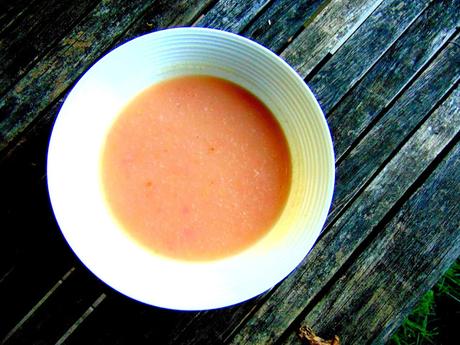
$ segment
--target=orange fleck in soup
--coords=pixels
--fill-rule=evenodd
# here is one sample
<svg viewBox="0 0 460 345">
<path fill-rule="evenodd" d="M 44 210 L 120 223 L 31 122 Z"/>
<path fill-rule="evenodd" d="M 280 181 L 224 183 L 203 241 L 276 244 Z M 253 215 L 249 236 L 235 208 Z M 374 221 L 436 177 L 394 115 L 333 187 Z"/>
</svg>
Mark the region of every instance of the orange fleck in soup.
<svg viewBox="0 0 460 345">
<path fill-rule="evenodd" d="M 211 260 L 235 254 L 251 246 L 269 231 L 283 210 L 290 189 L 291 167 L 290 156 L 287 143 L 281 128 L 268 108 L 252 94 L 236 84 L 219 78 L 207 76 L 185 76 L 161 82 L 146 89 L 131 101 L 121 112 L 108 133 L 102 156 L 102 182 L 106 200 L 114 217 L 131 238 L 158 254 L 184 260 Z"/>
</svg>

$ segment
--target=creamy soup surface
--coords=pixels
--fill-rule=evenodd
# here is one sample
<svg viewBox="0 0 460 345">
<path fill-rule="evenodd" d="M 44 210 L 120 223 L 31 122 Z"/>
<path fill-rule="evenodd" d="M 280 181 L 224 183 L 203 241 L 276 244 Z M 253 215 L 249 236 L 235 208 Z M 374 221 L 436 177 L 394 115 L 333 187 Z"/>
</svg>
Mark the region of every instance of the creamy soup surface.
<svg viewBox="0 0 460 345">
<path fill-rule="evenodd" d="M 101 178 L 106 200 L 113 216 L 128 235 L 140 244 L 158 254 L 182 260 L 212 260 L 235 254 L 251 246 L 269 231 L 283 210 L 289 191 L 291 179 L 291 165 L 288 145 L 279 124 L 266 106 L 249 92 L 237 85 L 222 79 L 208 76 L 185 76 L 161 82 L 150 87 L 134 98 L 120 113 L 108 133 L 103 151 L 101 165 Z"/>
</svg>

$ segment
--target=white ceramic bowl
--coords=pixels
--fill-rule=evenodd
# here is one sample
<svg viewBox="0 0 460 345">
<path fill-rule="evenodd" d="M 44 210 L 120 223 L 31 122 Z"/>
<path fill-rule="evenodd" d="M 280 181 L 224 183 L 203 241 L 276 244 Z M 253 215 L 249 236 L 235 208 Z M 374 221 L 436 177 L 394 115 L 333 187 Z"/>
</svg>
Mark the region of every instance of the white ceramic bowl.
<svg viewBox="0 0 460 345">
<path fill-rule="evenodd" d="M 57 118 L 50 141 L 48 156 L 48 186 L 53 209 L 64 236 L 81 261 L 97 276 L 113 288 L 137 300 L 160 307 L 184 310 L 199 310 L 228 306 L 251 298 L 270 288 L 287 276 L 305 257 L 315 242 L 325 221 L 332 197 L 334 182 L 334 157 L 331 137 L 323 114 L 313 95 L 300 77 L 280 58 L 265 48 L 245 38 L 218 30 L 195 28 L 177 28 L 148 34 L 122 45 L 105 56 L 86 72 L 69 94 Z M 212 75 L 232 81 L 251 91 L 269 107 L 278 120 L 287 138 L 292 160 L 292 185 L 285 209 L 273 229 L 253 246 L 238 254 L 224 259 L 206 262 L 186 262 L 158 256 L 136 244 L 120 229 L 111 217 L 104 200 L 100 182 L 100 156 L 106 134 L 121 108 L 139 92 L 154 83 L 172 77 L 191 74 Z"/>
</svg>

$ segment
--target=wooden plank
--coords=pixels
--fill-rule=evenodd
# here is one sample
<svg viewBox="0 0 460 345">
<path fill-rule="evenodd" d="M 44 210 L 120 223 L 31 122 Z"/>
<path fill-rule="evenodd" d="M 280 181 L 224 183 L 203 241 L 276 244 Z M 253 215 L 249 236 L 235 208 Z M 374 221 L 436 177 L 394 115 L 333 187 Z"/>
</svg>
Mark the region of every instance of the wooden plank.
<svg viewBox="0 0 460 345">
<path fill-rule="evenodd" d="M 447 46 L 428 67 L 372 128 L 367 134 L 344 158 L 338 165 L 336 173 L 336 187 L 334 193 L 334 199 L 327 223 L 332 221 L 364 186 L 391 155 L 406 139 L 425 117 L 433 106 L 449 92 L 450 88 L 460 80 L 460 47 L 456 44 L 460 44 L 460 36 L 455 41 Z"/>
<path fill-rule="evenodd" d="M 116 45 L 118 45 L 141 35 L 170 27 L 179 27 L 191 25 L 208 7 L 214 3 L 214 0 L 173 0 L 161 0 L 155 2 L 154 6 L 151 6 L 141 18 L 128 29 L 117 43 Z"/>
<path fill-rule="evenodd" d="M 271 292 L 267 292 L 241 304 L 217 310 L 205 311 L 198 314 L 185 326 L 179 325 L 175 327 L 175 336 L 170 339 L 167 343 L 172 345 L 177 344 L 189 345 L 208 344 L 222 344 L 226 343 L 232 338 L 234 334 L 244 322 L 264 301 Z"/>
<path fill-rule="evenodd" d="M 6 208 L 4 223 L 9 230 L 1 233 L 0 246 L 0 255 L 3 275 L 12 270 L 0 283 L 0 319 L 7 319 L 5 323 L 0 322 L 0 337 L 32 307 L 36 300 L 46 293 L 66 270 L 76 263 L 74 256 L 62 236 L 55 222 L 49 203 L 46 182 L 43 178 L 46 172 L 46 155 L 49 135 L 51 130 L 51 123 L 62 103 L 62 98 L 46 111 L 27 133 L 27 139 L 11 156 L 4 158 L 0 170 L 0 184 L 4 199 L 8 201 Z M 161 15 L 157 12 L 159 8 L 150 8 L 125 34 L 134 34 L 143 30 L 154 30 L 164 25 L 186 24 L 195 17 L 199 2 L 187 2 L 192 8 L 180 12 L 185 22 L 180 22 L 178 10 L 184 6 L 185 1 L 178 1 L 175 3 L 169 2 L 168 10 Z M 29 289 L 28 284 L 32 278 L 34 282 L 34 289 Z M 16 293 L 21 295 L 20 299 L 10 298 Z M 158 4 L 166 7 L 165 1 Z M 113 13 L 108 11 L 107 15 Z"/>
<path fill-rule="evenodd" d="M 267 2 L 267 0 L 246 1 L 234 0 L 220 0 L 202 17 L 197 21 L 196 26 L 213 28 L 227 31 L 235 33 L 239 33 L 260 11 L 264 9 Z"/>
<path fill-rule="evenodd" d="M 367 182 L 383 163 L 405 139 L 431 109 L 433 105 L 447 93 L 451 86 L 459 79 L 458 48 L 454 45 L 449 45 L 446 49 L 420 77 L 417 81 L 390 110 L 377 125 L 376 130 L 371 132 L 371 139 L 365 138 L 364 142 L 358 146 L 359 153 L 354 154 L 343 162 L 344 167 L 338 167 L 334 206 L 331 211 L 329 219 L 333 218 L 359 189 L 363 185 Z M 200 314 L 191 324 L 188 330 L 184 330 L 180 339 L 188 344 L 199 343 L 202 338 L 209 334 L 214 334 L 209 338 L 221 341 L 231 336 L 232 332 L 247 315 L 251 311 L 256 307 L 251 300 L 250 306 L 243 305 L 232 309 L 233 317 L 228 316 L 224 313 L 215 314 L 211 313 Z M 379 139 L 379 132 L 382 132 L 382 139 L 388 142 L 388 145 L 381 145 Z M 389 127 L 385 127 L 389 121 L 395 122 Z M 355 175 L 355 169 L 360 171 Z M 404 116 L 400 115 L 404 109 Z"/>
<path fill-rule="evenodd" d="M 288 328 L 313 300 L 321 290 L 334 276 L 386 215 L 398 202 L 460 130 L 460 118 L 455 110 L 450 113 L 444 113 L 443 107 L 432 115 L 434 120 L 429 120 L 420 128 L 358 197 L 354 202 L 320 239 L 310 253 L 291 275 L 287 277 L 241 329 L 232 341 L 233 344 L 263 344 L 272 343 L 278 340 Z M 458 100 L 458 94 L 453 94 L 452 98 Z M 411 168 L 401 170 L 402 165 Z M 429 135 L 430 141 L 426 140 Z"/>
<path fill-rule="evenodd" d="M 417 301 L 440 277 L 460 254 L 460 204 L 457 199 L 460 192 L 460 144 L 457 144 L 421 187 L 400 210 L 363 252 L 352 263 L 350 268 L 338 276 L 334 284 L 301 322 L 312 327 L 315 331 L 328 337 L 337 333 L 343 343 L 371 343 L 381 344 L 385 343 Z M 450 126 L 449 120 L 453 120 L 457 130 L 460 125 L 459 117 L 460 109 L 460 92 L 458 88 L 429 120 L 424 126 L 423 131 L 417 138 L 417 145 L 423 145 L 427 151 L 439 128 Z M 285 344 L 301 344 L 296 335 L 296 325 Z M 399 170 L 407 169 L 407 162 L 399 161 Z"/>
<path fill-rule="evenodd" d="M 97 4 L 100 0 L 86 0 L 77 2 L 69 0 L 63 1 L 53 0 L 37 3 L 19 20 L 18 20 L 0 36 L 0 61 L 2 61 L 0 69 L 0 94 L 5 93 L 9 87 L 23 75 L 33 63 L 39 59 L 60 39 Z"/>
<path fill-rule="evenodd" d="M 39 301 L 26 313 L 24 314 L 22 318 L 17 320 L 13 323 L 10 323 L 15 319 L 9 319 L 10 315 L 6 311 L 5 315 L 1 315 L 2 327 L 4 330 L 0 336 L 0 339 L 3 339 L 2 344 L 8 340 L 18 330 L 29 320 L 36 310 L 40 308 L 49 298 L 72 274 L 75 270 L 75 267 L 73 267 L 65 273 L 60 280 L 56 282 L 46 293 L 43 293 L 35 299 Z M 16 291 L 16 294 L 10 294 L 8 295 L 10 300 L 14 300 L 11 296 L 21 295 L 21 291 Z M 28 283 L 23 284 L 28 286 Z M 4 319 L 3 321 L 4 316 L 8 316 Z M 33 280 L 33 277 L 30 278 Z"/>
<path fill-rule="evenodd" d="M 40 305 L 37 308 L 23 324 L 12 333 L 8 334 L 7 338 L 2 340 L 2 344 L 8 345 L 17 344 L 48 344 L 55 343 L 60 337 L 80 316 L 94 301 L 102 293 L 102 283 L 82 267 L 74 271 L 62 284 L 58 286 L 52 294 Z"/>
<path fill-rule="evenodd" d="M 26 13 L 28 9 L 34 5 L 38 0 L 18 0 L 16 1 L 2 1 L 0 4 L 0 35 L 18 20 L 21 20 L 22 16 Z"/>
<path fill-rule="evenodd" d="M 62 99 L 57 104 L 48 111 L 48 116 L 44 116 L 43 122 L 38 122 L 38 126 L 34 126 L 32 133 L 28 133 L 28 136 L 33 138 L 28 146 L 17 155 L 4 161 L 0 170 L 2 187 L 5 196 L 9 201 L 7 208 L 7 214 L 12 216 L 5 222 L 12 226 L 19 225 L 18 221 L 26 222 L 31 220 L 23 217 L 24 212 L 29 214 L 36 221 L 34 210 L 35 205 L 27 206 L 22 196 L 31 190 L 38 193 L 33 195 L 28 199 L 31 203 L 38 198 L 43 198 L 43 207 L 46 207 L 47 212 L 42 209 L 40 214 L 46 215 L 54 222 L 54 218 L 50 212 L 46 187 L 46 183 L 43 179 L 46 172 L 46 156 L 48 139 L 51 128 L 51 120 L 55 115 L 62 103 Z M 0 243 L 5 245 L 5 250 L 14 248 L 17 246 L 11 246 L 12 241 L 20 247 L 21 247 L 19 239 L 13 240 L 8 240 L 4 237 Z M 162 16 L 162 20 L 166 20 L 166 16 Z M 19 232 L 10 232 L 9 234 L 16 234 Z M 42 235 L 36 237 L 42 238 Z M 1 254 L 6 251 L 0 251 Z"/>
<path fill-rule="evenodd" d="M 76 261 L 70 249 L 65 242 L 60 232 L 50 209 L 46 183 L 42 178 L 37 166 L 29 165 L 24 169 L 8 169 L 15 166 L 3 167 L 0 171 L 0 182 L 2 193 L 2 230 L 0 234 L 0 261 L 2 265 L 0 275 L 9 274 L 0 282 L 0 334 L 0 338 L 33 306 L 35 302 L 51 288 L 55 283 Z M 32 281 L 34 288 L 29 288 Z"/>
<path fill-rule="evenodd" d="M 364 22 L 320 70 L 307 81 L 309 85 L 320 98 L 320 102 L 325 110 L 331 109 L 344 95 L 351 88 L 360 80 L 371 67 L 411 24 L 429 4 L 431 0 L 422 0 L 410 2 L 402 0 L 385 0 Z"/>
<path fill-rule="evenodd" d="M 182 0 L 168 1 L 164 0 L 156 2 L 154 6 L 149 6 L 142 16 L 133 22 L 127 23 L 127 18 L 135 15 L 126 15 L 133 7 L 137 16 L 148 3 L 136 7 L 135 1 L 127 8 L 118 6 L 110 0 L 105 2 L 105 5 L 97 8 L 65 38 L 44 58 L 15 85 L 15 89 L 10 91 L 0 102 L 0 160 L 6 160 L 15 152 L 28 142 L 37 136 L 49 136 L 51 125 L 60 107 L 54 102 L 62 102 L 63 94 L 92 63 L 97 58 L 108 50 L 124 42 L 141 34 L 164 28 L 170 25 L 177 26 L 189 25 L 209 4 L 210 0 L 198 0 L 190 1 Z M 21 119 L 16 124 L 12 118 L 9 124 L 14 128 L 14 133 L 7 133 L 3 119 L 7 120 L 10 114 Z M 104 21 L 108 22 L 108 31 L 104 32 Z M 117 16 L 123 16 L 121 23 L 117 23 Z M 82 40 L 86 40 L 88 47 L 82 47 Z M 28 89 L 27 83 L 37 86 L 32 89 Z M 98 39 L 99 34 L 103 36 L 103 40 Z M 109 24 L 118 26 L 111 29 Z M 98 20 L 98 16 L 102 16 L 104 20 Z M 28 126 L 34 121 L 34 126 Z M 25 102 L 22 106 L 20 101 Z M 27 130 L 26 134 L 21 133 Z"/>
<path fill-rule="evenodd" d="M 190 313 L 181 312 L 147 306 L 143 304 L 130 299 L 125 296 L 109 291 L 106 298 L 103 303 L 98 306 L 92 312 L 65 341 L 66 345 L 91 344 L 127 344 L 166 344 L 170 338 L 174 336 L 172 327 L 181 322 L 188 317 Z"/>
<path fill-rule="evenodd" d="M 107 296 L 105 293 L 101 293 L 101 294 L 88 308 L 77 321 L 74 322 L 67 330 L 58 340 L 55 344 L 56 345 L 61 345 L 68 342 L 66 341 L 80 325 L 88 318 L 101 303 L 105 300 Z"/>
<path fill-rule="evenodd" d="M 89 66 L 106 49 L 149 7 L 150 2 L 138 0 L 128 2 L 120 0 L 108 0 L 102 2 L 81 22 L 46 55 L 10 90 L 4 95 L 0 101 L 0 153 L 13 142 L 31 123 L 39 117 L 41 112 L 58 99 L 63 93 Z"/>
<path fill-rule="evenodd" d="M 398 118 L 393 128 L 395 133 L 384 133 L 391 136 L 388 149 L 390 153 L 397 145 L 393 141 L 399 138 L 403 143 L 405 133 L 409 133 L 426 114 L 431 109 L 432 105 L 446 93 L 454 81 L 458 79 L 457 46 L 449 45 L 445 52 L 439 56 L 414 85 L 402 96 L 400 101 L 390 110 L 389 117 L 394 119 L 403 109 L 409 109 L 404 117 Z M 182 334 L 180 338 L 175 338 L 171 343 L 197 344 L 209 340 L 209 343 L 216 342 L 224 342 L 232 334 L 228 330 L 236 328 L 243 318 L 255 307 L 253 300 L 232 309 L 228 316 L 224 311 L 203 313 L 196 317 L 189 326 Z M 371 152 L 363 158 L 356 154 L 355 157 L 364 159 L 376 154 Z M 347 183 L 338 183 L 337 188 Z M 375 158 L 378 162 L 381 158 L 379 153 L 379 158 Z M 379 145 L 384 149 L 388 146 Z M 381 121 L 386 122 L 386 116 Z M 437 92 L 429 92 L 434 89 Z M 229 327 L 221 327 L 225 324 Z M 368 150 L 373 151 L 371 146 Z M 375 169 L 380 165 L 376 164 Z M 368 178 L 373 174 L 369 173 Z M 378 124 L 378 129 L 382 126 Z M 382 154 L 384 160 L 385 156 Z"/>
<path fill-rule="evenodd" d="M 304 78 L 326 57 L 346 40 L 364 21 L 382 2 L 382 0 L 332 0 L 306 27 L 280 55 Z"/>
<path fill-rule="evenodd" d="M 192 315 L 188 318 L 191 322 L 185 327 L 175 327 L 174 336 L 169 338 L 168 343 L 194 344 L 198 344 L 205 341 L 211 343 L 215 342 L 220 343 L 231 337 L 232 334 L 246 317 L 250 314 L 252 310 L 260 301 L 259 299 L 252 300 L 241 305 L 217 311 L 209 311 Z M 213 20 L 211 14 L 215 7 L 197 22 L 201 26 L 211 25 L 208 21 L 218 27 L 228 22 L 238 21 L 238 17 L 242 8 L 246 8 L 248 6 L 241 3 L 227 13 L 219 12 L 217 19 Z M 95 321 L 93 325 L 90 319 L 87 324 L 88 331 L 78 329 L 76 337 L 84 342 L 84 337 L 79 334 L 84 333 L 90 336 L 94 331 L 97 326 Z M 136 330 L 129 329 L 129 332 L 142 332 L 141 328 L 132 325 L 129 327 L 136 327 Z M 241 26 L 233 26 L 226 29 L 237 32 Z M 225 5 L 218 6 L 219 2 L 216 6 L 221 12 Z M 256 13 L 255 7 L 251 7 L 251 13 Z M 282 37 L 283 33 L 278 33 L 278 37 Z M 282 1 L 284 8 L 288 5 Z M 289 19 L 289 16 L 285 16 L 284 19 Z M 245 17 L 245 21 L 251 18 Z M 123 337 L 119 333 L 118 338 Z M 303 21 L 298 24 L 303 25 Z"/>
<path fill-rule="evenodd" d="M 402 90 L 410 83 L 412 79 L 436 53 L 453 34 L 460 23 L 460 1 L 456 0 L 448 1 L 439 0 L 432 3 L 410 27 L 382 57 L 354 88 L 346 95 L 334 110 L 329 113 L 328 122 L 335 140 L 334 148 L 338 159 L 348 149 L 356 139 L 381 113 Z"/>
<path fill-rule="evenodd" d="M 243 35 L 256 41 L 276 52 L 278 52 L 289 44 L 292 39 L 298 32 L 302 30 L 307 23 L 320 12 L 321 8 L 329 1 L 321 0 L 282 0 L 271 3 L 267 10 L 258 17 L 247 29 L 243 31 Z"/>
<path fill-rule="evenodd" d="M 258 300 L 254 300 L 244 304 L 244 306 L 225 309 L 225 311 L 212 311 L 194 314 L 190 313 L 184 317 L 179 325 L 174 327 L 174 331 L 170 331 L 167 327 L 163 326 L 160 331 L 156 332 L 156 337 L 167 338 L 169 343 L 198 343 L 202 341 L 204 336 L 210 342 L 212 338 L 216 341 L 221 341 L 227 337 L 241 321 L 241 318 L 251 310 L 251 305 L 255 305 Z M 120 317 L 116 314 L 111 312 L 105 312 L 104 310 L 114 308 L 113 304 L 119 302 L 110 300 L 99 308 L 103 311 L 96 310 L 92 316 L 70 338 L 70 341 L 82 342 L 86 342 L 93 338 L 96 329 L 100 328 L 101 317 L 110 324 L 112 319 Z M 129 339 L 129 334 L 135 333 L 144 334 L 149 334 L 152 323 L 143 316 L 146 321 L 145 323 L 131 323 L 126 327 L 120 329 L 116 336 L 117 339 Z M 192 336 L 183 331 L 182 323 L 191 323 L 186 329 L 194 332 L 202 326 L 210 329 L 208 321 L 216 319 L 217 314 L 222 325 L 225 324 L 225 329 L 221 332 L 213 332 L 214 338 L 210 332 L 199 332 L 196 336 Z M 109 337 L 111 340 L 114 335 L 112 335 L 109 326 L 107 331 L 103 337 L 102 343 L 112 341 L 105 338 Z M 233 11 L 226 16 L 228 21 L 229 16 L 238 15 L 238 11 Z M 206 21 L 208 13 L 201 19 L 202 23 Z M 171 333 L 175 335 L 164 336 Z M 132 315 L 135 319 L 137 315 Z M 196 318 L 198 314 L 200 317 Z M 104 315 L 103 317 L 98 315 Z M 156 318 L 156 316 L 151 317 Z"/>
<path fill-rule="evenodd" d="M 25 316 L 42 297 L 52 290 L 58 280 L 57 277 L 61 277 L 70 270 L 68 265 L 71 259 L 69 253 L 62 251 L 63 255 L 58 251 L 47 253 L 42 253 L 42 257 L 37 256 L 36 261 L 26 262 L 22 260 L 16 263 L 12 271 L 0 285 L 0 340 Z M 47 273 L 48 268 L 53 273 Z"/>
</svg>

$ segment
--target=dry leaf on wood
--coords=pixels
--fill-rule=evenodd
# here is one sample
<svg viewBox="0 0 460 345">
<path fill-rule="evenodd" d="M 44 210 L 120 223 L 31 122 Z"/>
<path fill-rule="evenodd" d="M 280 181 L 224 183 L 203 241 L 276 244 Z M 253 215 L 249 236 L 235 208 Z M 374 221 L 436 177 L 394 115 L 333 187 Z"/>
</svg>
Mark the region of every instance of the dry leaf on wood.
<svg viewBox="0 0 460 345">
<path fill-rule="evenodd" d="M 340 345 L 340 340 L 338 336 L 336 334 L 332 340 L 325 340 L 315 334 L 311 328 L 307 326 L 302 326 L 299 330 L 298 334 L 301 340 L 303 340 L 307 342 L 307 344 L 312 345 Z"/>
</svg>

